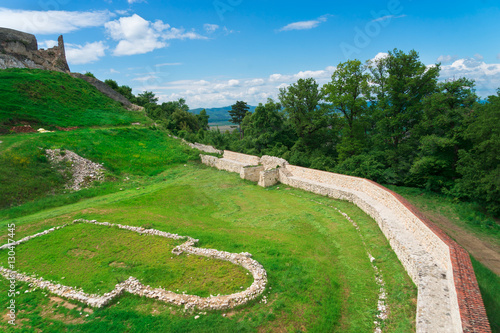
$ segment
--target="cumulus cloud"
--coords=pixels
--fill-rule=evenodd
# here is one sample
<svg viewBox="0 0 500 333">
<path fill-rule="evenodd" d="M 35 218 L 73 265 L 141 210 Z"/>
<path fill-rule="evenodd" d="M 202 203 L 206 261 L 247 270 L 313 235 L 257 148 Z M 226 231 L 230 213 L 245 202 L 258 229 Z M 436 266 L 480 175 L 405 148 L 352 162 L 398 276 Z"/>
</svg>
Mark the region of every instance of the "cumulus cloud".
<svg viewBox="0 0 500 333">
<path fill-rule="evenodd" d="M 218 28 L 219 30 L 219 26 L 215 24 L 204 24 L 204 28 L 207 33 L 212 33 L 216 31 Z"/>
<path fill-rule="evenodd" d="M 105 51 L 108 47 L 102 41 L 98 41 L 100 42 L 87 43 L 83 46 L 74 44 L 65 44 L 66 52 L 66 56 L 68 63 L 73 65 L 86 64 L 94 62 L 98 60 L 105 55 Z"/>
<path fill-rule="evenodd" d="M 447 63 L 455 61 L 458 57 L 455 55 L 442 55 L 438 57 L 436 61 L 439 62 L 443 63 Z"/>
<path fill-rule="evenodd" d="M 129 17 L 121 17 L 120 19 L 108 22 L 105 25 L 106 31 L 112 39 L 119 42 L 112 54 L 117 56 L 141 54 L 147 53 L 157 49 L 167 47 L 169 44 L 165 41 L 175 39 L 206 39 L 206 37 L 199 35 L 193 31 L 187 32 L 183 29 L 171 27 L 160 20 L 154 22 L 148 21 L 136 14 Z"/>
<path fill-rule="evenodd" d="M 39 35 L 48 34 L 64 34 L 84 28 L 103 26 L 114 14 L 106 10 L 102 11 L 79 12 L 61 11 L 45 11 L 17 10 L 4 8 L 0 8 L 0 20 L 2 27 L 9 28 L 25 32 Z"/>
<path fill-rule="evenodd" d="M 324 15 L 314 20 L 306 21 L 302 21 L 291 23 L 283 27 L 278 30 L 280 32 L 284 31 L 301 30 L 306 30 L 315 28 L 321 24 L 327 21 L 329 15 Z"/>
<path fill-rule="evenodd" d="M 477 94 L 483 97 L 495 94 L 496 89 L 500 87 L 500 64 L 488 64 L 480 60 L 472 58 L 463 58 L 455 61 L 450 65 L 442 66 L 440 78 L 444 80 L 462 77 L 466 77 L 475 81 Z"/>
<path fill-rule="evenodd" d="M 277 99 L 279 88 L 287 87 L 301 78 L 314 77 L 320 85 L 329 81 L 335 68 L 330 66 L 322 70 L 312 70 L 302 71 L 295 74 L 273 74 L 268 77 L 258 78 L 248 78 L 244 79 L 240 78 L 222 80 L 222 79 L 210 80 L 183 80 L 170 82 L 160 85 L 142 85 L 139 89 L 153 91 L 160 98 L 160 102 L 185 98 L 188 104 L 191 108 L 204 107 L 218 107 L 234 104 L 236 100 L 243 100 L 252 105 L 256 105 L 266 102 L 267 98 L 272 98 Z"/>
</svg>

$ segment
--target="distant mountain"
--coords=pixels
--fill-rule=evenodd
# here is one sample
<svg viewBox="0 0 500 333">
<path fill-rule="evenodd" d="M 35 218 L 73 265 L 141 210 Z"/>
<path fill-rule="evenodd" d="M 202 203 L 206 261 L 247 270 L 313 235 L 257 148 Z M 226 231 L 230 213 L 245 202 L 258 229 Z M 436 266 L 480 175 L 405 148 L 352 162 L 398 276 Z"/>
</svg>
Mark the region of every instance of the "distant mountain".
<svg viewBox="0 0 500 333">
<path fill-rule="evenodd" d="M 231 110 L 231 106 L 226 106 L 228 107 L 212 108 L 205 108 L 206 111 L 209 116 L 209 121 L 210 123 L 219 122 L 223 122 L 231 120 L 228 111 Z M 194 109 L 190 110 L 190 112 L 195 114 L 199 114 L 204 108 L 196 108 L 198 109 Z M 255 106 L 249 106 L 249 110 L 250 112 L 254 112 L 256 108 Z"/>
</svg>

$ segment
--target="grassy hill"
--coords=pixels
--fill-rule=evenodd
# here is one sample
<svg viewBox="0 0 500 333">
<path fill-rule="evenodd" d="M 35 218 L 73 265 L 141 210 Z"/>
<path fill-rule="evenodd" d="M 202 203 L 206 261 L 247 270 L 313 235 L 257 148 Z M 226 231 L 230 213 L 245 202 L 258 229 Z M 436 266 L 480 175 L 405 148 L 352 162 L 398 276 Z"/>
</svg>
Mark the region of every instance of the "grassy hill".
<svg viewBox="0 0 500 333">
<path fill-rule="evenodd" d="M 249 252 L 268 270 L 269 284 L 264 295 L 248 304 L 229 311 L 190 312 L 180 307 L 126 294 L 102 309 L 91 309 L 77 302 L 64 300 L 20 282 L 16 282 L 17 327 L 6 323 L 6 309 L 0 311 L 0 331 L 11 332 L 197 332 L 318 331 L 339 330 L 347 332 L 373 331 L 379 290 L 367 251 L 379 260 L 379 269 L 383 271 L 391 314 L 384 327 L 386 332 L 411 331 L 414 327 L 416 289 L 374 221 L 352 204 L 330 200 L 297 190 L 276 187 L 265 189 L 240 179 L 238 175 L 211 169 L 199 163 L 198 152 L 150 126 L 131 126 L 130 122 L 148 123 L 142 113 L 128 112 L 84 82 L 60 73 L 26 70 L 0 71 L 2 106 L 0 120 L 6 134 L 0 137 L 0 244 L 7 242 L 9 226 L 15 225 L 15 240 L 81 218 L 152 228 L 200 239 L 199 246 L 232 252 Z M 233 293 L 251 285 L 252 280 L 243 270 L 226 262 L 183 255 L 173 257 L 170 251 L 176 243 L 111 228 L 98 228 L 87 225 L 72 225 L 44 237 L 38 238 L 16 247 L 16 266 L 21 271 L 101 294 L 112 289 L 115 284 L 132 275 L 149 285 L 202 295 Z M 65 189 L 68 177 L 48 162 L 45 149 L 70 150 L 94 162 L 102 163 L 106 169 L 106 180 L 79 191 Z M 34 128 L 41 126 L 56 132 L 11 134 L 9 128 L 28 123 Z M 0 277 L 0 303 L 8 304 L 9 281 Z M 361 233 L 332 206 L 349 214 L 363 228 Z M 7 251 L 0 251 L 0 265 L 7 265 Z M 56 127 L 79 127 L 71 131 L 60 130 Z"/>
<path fill-rule="evenodd" d="M 96 88 L 83 80 L 74 78 L 64 73 L 32 69 L 8 69 L 0 71 L 0 134 L 6 134 L 13 126 L 30 124 L 33 128 L 40 127 L 47 129 L 56 129 L 56 126 L 63 127 L 79 127 L 129 125 L 133 122 L 149 122 L 142 112 L 127 111 L 117 102 L 100 93 Z"/>
<path fill-rule="evenodd" d="M 0 134 L 0 245 L 8 241 L 8 225 L 14 224 L 17 239 L 81 218 L 151 228 L 201 239 L 198 246 L 232 252 L 250 252 L 268 271 L 269 284 L 263 297 L 231 311 L 188 312 L 181 307 L 126 294 L 102 309 L 91 309 L 78 302 L 64 300 L 20 282 L 16 285 L 17 326 L 13 327 L 6 322 L 7 309 L 0 310 L 0 332 L 236 332 L 313 331 L 374 332 L 379 290 L 367 251 L 373 256 L 385 282 L 389 317 L 383 324 L 383 332 L 407 332 L 415 330 L 416 290 L 375 222 L 351 203 L 333 200 L 281 185 L 265 189 L 240 179 L 238 175 L 209 168 L 199 163 L 198 152 L 150 126 L 147 118 L 141 113 L 127 111 L 83 81 L 61 73 L 32 70 L 7 70 L 0 74 L 0 124 L 6 133 L 14 126 L 28 124 L 56 130 L 51 133 Z M 102 293 L 110 290 L 118 282 L 133 276 L 148 284 L 201 295 L 233 292 L 252 283 L 243 270 L 225 263 L 200 260 L 195 256 L 171 256 L 172 242 L 112 229 L 97 229 L 87 225 L 74 225 L 16 247 L 17 269 L 92 292 Z M 45 154 L 45 149 L 72 150 L 83 157 L 103 164 L 106 169 L 105 181 L 76 192 L 65 189 L 67 177 L 52 167 Z M 498 311 L 498 281 L 478 273 L 483 293 L 492 301 L 488 304 L 493 319 Z M 9 282 L 0 276 L 0 303 L 8 304 Z M 346 213 L 361 227 L 359 231 L 334 208 Z M 8 261 L 6 251 L 0 251 L 0 267 Z M 80 127 L 71 131 L 58 131 L 57 127 Z M 146 126 L 131 126 L 131 122 L 139 122 Z"/>
</svg>

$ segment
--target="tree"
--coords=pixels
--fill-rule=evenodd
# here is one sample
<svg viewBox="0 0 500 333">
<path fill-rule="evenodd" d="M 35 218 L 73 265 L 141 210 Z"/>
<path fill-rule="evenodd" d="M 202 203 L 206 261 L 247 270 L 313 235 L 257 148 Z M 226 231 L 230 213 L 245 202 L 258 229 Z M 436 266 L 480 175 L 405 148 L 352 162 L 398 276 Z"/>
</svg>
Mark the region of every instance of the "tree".
<svg viewBox="0 0 500 333">
<path fill-rule="evenodd" d="M 200 111 L 199 115 L 197 115 L 198 121 L 201 129 L 205 130 L 209 130 L 209 127 L 208 122 L 209 116 L 207 113 L 205 109 L 204 109 Z"/>
<path fill-rule="evenodd" d="M 261 102 L 256 108 L 254 113 L 249 116 L 245 117 L 242 123 L 242 127 L 246 133 L 247 137 L 251 137 L 253 146 L 258 154 L 272 150 L 272 148 L 278 145 L 289 144 L 287 136 L 285 132 L 285 121 L 283 113 L 281 111 L 281 105 L 269 98 L 267 102 L 264 106 Z"/>
<path fill-rule="evenodd" d="M 141 106 L 146 106 L 150 104 L 156 105 L 156 103 L 158 100 L 158 99 L 153 92 L 148 91 L 144 91 L 143 93 L 138 94 L 137 101 L 137 103 Z"/>
<path fill-rule="evenodd" d="M 332 75 L 332 81 L 324 85 L 322 89 L 324 95 L 324 99 L 331 104 L 335 111 L 339 112 L 343 115 L 344 129 L 342 137 L 342 142 L 336 147 L 339 152 L 339 160 L 342 161 L 349 157 L 360 153 L 363 147 L 364 135 L 364 129 L 363 118 L 367 111 L 367 101 L 366 96 L 368 92 L 368 80 L 369 76 L 365 71 L 365 66 L 358 60 L 348 60 L 348 62 L 340 63 Z"/>
<path fill-rule="evenodd" d="M 471 199 L 480 203 L 490 212 L 500 217 L 500 107 L 500 90 L 499 88 L 496 95 L 489 96 L 487 103 L 477 107 L 464 133 L 465 138 L 472 141 L 470 148 L 459 150 L 459 159 L 457 169 L 462 178 L 457 180 L 455 191 L 461 197 Z"/>
<path fill-rule="evenodd" d="M 244 118 L 246 115 L 249 109 L 249 107 L 246 102 L 242 101 L 238 101 L 233 105 L 232 104 L 231 109 L 229 112 L 231 119 L 230 121 L 238 125 L 240 134 L 240 139 L 243 138 L 243 133 L 241 129 L 241 123 Z"/>
<path fill-rule="evenodd" d="M 280 88 L 279 98 L 285 112 L 288 116 L 297 135 L 305 146 L 316 146 L 320 143 L 316 139 L 316 135 L 322 129 L 326 128 L 327 121 L 326 116 L 327 110 L 324 105 L 319 104 L 323 98 L 323 93 L 318 89 L 318 85 L 313 78 L 299 79 L 296 83 L 291 85 L 287 88 Z"/>
<path fill-rule="evenodd" d="M 465 148 L 464 129 L 467 122 L 477 104 L 477 96 L 474 89 L 474 82 L 465 78 L 439 83 L 437 91 L 423 100 L 423 115 L 422 120 L 415 129 L 415 134 L 420 137 L 418 151 L 418 155 L 413 162 L 410 172 L 417 178 L 413 181 L 420 186 L 424 186 L 428 189 L 436 191 L 449 190 L 459 176 L 456 171 L 459 149 Z"/>
<path fill-rule="evenodd" d="M 422 102 L 424 98 L 435 92 L 440 69 L 438 65 L 428 67 L 420 61 L 418 53 L 413 50 L 407 54 L 402 51 L 395 49 L 373 66 L 370 81 L 374 93 L 372 110 L 376 121 L 376 134 L 373 138 L 378 150 L 384 151 L 388 166 L 396 176 L 395 181 L 400 184 L 407 177 L 418 147 L 418 137 L 413 133 L 414 127 L 422 120 Z"/>
</svg>

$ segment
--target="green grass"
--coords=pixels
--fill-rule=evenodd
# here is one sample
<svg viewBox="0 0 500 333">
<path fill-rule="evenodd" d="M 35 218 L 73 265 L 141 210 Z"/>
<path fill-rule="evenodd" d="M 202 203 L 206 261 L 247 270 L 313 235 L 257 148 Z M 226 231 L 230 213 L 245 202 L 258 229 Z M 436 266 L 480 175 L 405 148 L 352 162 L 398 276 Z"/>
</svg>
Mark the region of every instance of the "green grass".
<svg viewBox="0 0 500 333">
<path fill-rule="evenodd" d="M 160 287 L 180 293 L 184 292 L 205 297 L 215 294 L 229 294 L 241 291 L 242 285 L 245 289 L 252 284 L 252 279 L 242 267 L 223 261 L 185 254 L 178 256 L 171 253 L 174 247 L 184 242 L 156 236 L 143 236 L 134 232 L 113 227 L 107 227 L 84 224 L 77 224 L 68 226 L 53 233 L 36 238 L 16 248 L 16 252 L 19 259 L 16 264 L 17 269 L 30 275 L 35 274 L 64 285 L 81 287 L 86 293 L 96 293 L 101 295 L 114 289 L 115 285 L 124 281 L 131 276 L 138 278 L 145 284 L 155 288 Z M 7 267 L 7 261 L 1 260 L 0 265 Z"/>
<path fill-rule="evenodd" d="M 79 218 L 148 227 L 201 239 L 198 246 L 232 252 L 248 252 L 267 269 L 269 282 L 266 292 L 267 303 L 258 300 L 231 311 L 224 317 L 221 312 L 207 312 L 198 319 L 176 307 L 131 295 L 124 295 L 117 302 L 82 319 L 78 312 L 54 306 L 39 290 L 26 293 L 27 286 L 19 283 L 20 293 L 16 298 L 20 311 L 18 319 L 23 325 L 14 331 L 1 321 L 1 328 L 15 332 L 41 329 L 45 332 L 58 332 L 68 330 L 75 332 L 252 332 L 296 331 L 327 332 L 373 332 L 378 290 L 367 251 L 373 255 L 386 283 L 390 318 L 385 322 L 384 332 L 407 332 L 415 329 L 416 290 L 375 222 L 354 205 L 321 197 L 295 189 L 287 189 L 283 186 L 264 189 L 241 179 L 236 175 L 207 168 L 193 162 L 168 169 L 160 174 L 165 180 L 138 190 L 130 190 L 98 197 L 22 218 L 0 222 L 0 241 L 6 241 L 6 223 L 16 223 L 18 238 Z M 153 251 L 139 254 L 144 249 L 127 237 L 96 230 L 86 225 L 77 225 L 74 230 L 60 230 L 51 234 L 57 241 L 51 246 L 61 251 L 55 261 L 34 259 L 52 253 L 48 243 L 27 243 L 19 247 L 18 262 L 31 271 L 42 269 L 54 278 L 64 273 L 66 282 L 71 272 L 79 269 L 57 264 L 64 260 L 80 260 L 66 254 L 75 247 L 96 253 L 95 260 L 103 264 L 89 274 L 99 281 L 113 281 L 123 273 L 109 269 L 110 260 L 127 263 L 128 252 L 150 261 L 147 265 L 139 266 L 134 273 L 144 279 L 148 278 L 147 270 L 163 265 L 168 259 L 155 261 L 163 255 L 170 259 L 169 246 L 164 244 L 165 253 L 155 251 L 155 237 L 151 237 Z M 315 203 L 311 199 L 337 207 L 351 216 L 361 228 L 361 234 L 341 215 L 328 205 Z M 151 282 L 162 285 L 176 282 L 175 275 L 154 274 Z M 6 282 L 0 279 L 0 303 L 7 303 Z M 111 250 L 130 243 L 119 256 Z M 231 285 L 227 276 L 217 283 Z M 49 238 L 40 237 L 38 241 L 51 243 Z M 99 246 L 99 251 L 94 247 L 98 244 L 109 244 L 109 248 Z M 363 247 L 360 236 L 364 238 L 368 248 Z M 194 279 L 205 280 L 194 273 Z M 197 288 L 200 293 L 209 291 Z M 83 241 L 75 241 L 81 235 Z"/>
<path fill-rule="evenodd" d="M 60 132 L 40 134 L 28 134 L 9 136 L 0 136 L 0 141 L 4 141 L 0 146 L 0 208 L 0 220 L 34 212 L 39 209 L 73 202 L 82 198 L 119 190 L 119 188 L 142 184 L 142 179 L 157 175 L 171 166 L 186 162 L 190 159 L 197 159 L 197 152 L 168 137 L 165 133 L 145 128 L 113 128 L 109 129 L 83 129 L 70 132 Z M 55 148 L 71 150 L 84 157 L 104 164 L 107 171 L 108 180 L 129 178 L 125 183 L 105 184 L 99 188 L 65 195 L 64 183 L 68 180 L 51 165 L 45 156 L 45 150 Z M 10 207 L 32 201 L 30 205 L 21 209 L 4 210 Z M 42 205 L 37 199 L 43 200 Z"/>
<path fill-rule="evenodd" d="M 471 259 L 484 303 L 490 324 L 493 332 L 500 332 L 500 277 L 495 274 L 471 256 Z"/>
<path fill-rule="evenodd" d="M 74 78 L 67 74 L 58 72 L 32 69 L 8 69 L 0 71 L 0 98 L 2 102 L 0 106 L 0 133 L 7 133 L 12 126 L 24 123 L 32 124 L 35 128 L 42 126 L 47 129 L 54 129 L 58 126 L 63 127 L 70 127 L 77 126 L 81 127 L 98 126 L 129 125 L 133 122 L 150 123 L 143 112 L 127 111 L 117 102 L 100 93 L 96 88 L 83 80 Z"/>
<path fill-rule="evenodd" d="M 412 188 L 399 186 L 387 185 L 387 187 L 403 196 L 420 209 L 440 214 L 447 217 L 452 221 L 458 225 L 481 237 L 486 238 L 495 244 L 500 245 L 500 223 L 492 217 L 484 214 L 476 204 L 467 202 L 460 202 L 451 197 L 417 188 Z"/>
</svg>

